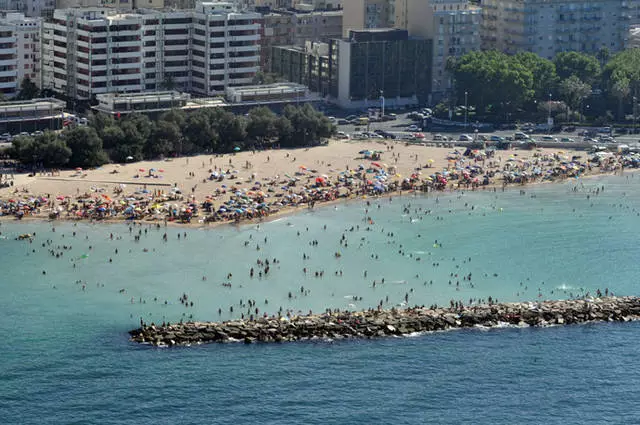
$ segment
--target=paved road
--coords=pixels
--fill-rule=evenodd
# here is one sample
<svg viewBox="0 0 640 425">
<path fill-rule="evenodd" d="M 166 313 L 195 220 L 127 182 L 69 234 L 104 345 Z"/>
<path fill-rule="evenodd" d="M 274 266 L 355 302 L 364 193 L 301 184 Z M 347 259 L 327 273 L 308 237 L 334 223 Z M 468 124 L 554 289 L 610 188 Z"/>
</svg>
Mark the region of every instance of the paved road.
<svg viewBox="0 0 640 425">
<path fill-rule="evenodd" d="M 407 113 L 403 114 L 398 114 L 398 119 L 393 121 L 369 123 L 369 130 L 371 132 L 380 129 L 388 132 L 397 133 L 406 132 L 407 127 L 412 124 L 419 124 L 416 122 L 407 118 Z M 631 144 L 640 143 L 640 134 L 634 135 L 621 135 L 615 137 L 615 143 L 620 144 Z M 559 140 L 564 137 L 570 138 L 577 142 L 582 142 L 583 137 L 577 135 L 582 129 L 578 128 L 573 132 L 563 132 L 551 134 Z M 348 134 L 367 131 L 367 126 L 356 126 L 350 124 L 346 125 L 337 125 L 338 131 L 343 131 Z M 496 135 L 502 137 L 513 137 L 515 130 L 499 130 L 489 133 L 479 133 L 488 135 Z M 443 132 L 442 135 L 457 141 L 460 135 L 466 132 Z M 532 134 L 531 137 L 540 143 L 543 134 Z M 427 140 L 432 140 L 432 133 L 428 132 L 424 132 Z M 466 134 L 473 135 L 473 130 L 470 128 Z"/>
</svg>

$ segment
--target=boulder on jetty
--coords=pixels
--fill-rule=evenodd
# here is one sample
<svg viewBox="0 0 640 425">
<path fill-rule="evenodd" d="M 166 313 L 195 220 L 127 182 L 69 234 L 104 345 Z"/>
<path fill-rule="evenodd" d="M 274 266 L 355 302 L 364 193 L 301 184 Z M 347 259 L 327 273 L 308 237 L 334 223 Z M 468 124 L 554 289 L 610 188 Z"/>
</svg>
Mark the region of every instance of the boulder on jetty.
<svg viewBox="0 0 640 425">
<path fill-rule="evenodd" d="M 235 341 L 248 343 L 259 342 L 282 342 L 306 340 L 317 338 L 333 339 L 352 338 L 368 338 L 406 335 L 418 332 L 426 332 L 460 328 L 482 327 L 489 328 L 507 325 L 520 326 L 537 326 L 564 325 L 600 321 L 613 321 L 626 322 L 640 319 L 640 297 L 607 297 L 590 299 L 490 304 L 456 308 L 437 308 L 433 309 L 418 307 L 404 309 L 372 310 L 357 312 L 334 312 L 307 316 L 259 318 L 250 321 L 238 320 L 223 322 L 191 322 L 158 326 L 152 324 L 130 331 L 131 341 L 159 346 L 187 345 L 216 342 L 221 343 Z"/>
</svg>

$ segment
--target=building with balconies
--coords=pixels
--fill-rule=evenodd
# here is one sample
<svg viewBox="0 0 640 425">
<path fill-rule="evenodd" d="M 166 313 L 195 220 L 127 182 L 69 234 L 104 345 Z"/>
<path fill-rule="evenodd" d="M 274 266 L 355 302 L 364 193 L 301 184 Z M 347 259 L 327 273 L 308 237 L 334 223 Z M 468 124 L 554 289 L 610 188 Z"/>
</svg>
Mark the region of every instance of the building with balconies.
<svg viewBox="0 0 640 425">
<path fill-rule="evenodd" d="M 481 30 L 482 48 L 487 49 L 495 49 L 511 54 L 520 51 L 528 51 L 550 59 L 557 53 L 565 51 L 577 51 L 593 54 L 604 48 L 611 52 L 617 52 L 627 47 L 631 25 L 640 22 L 639 2 L 635 0 L 593 0 L 588 2 L 573 0 L 484 0 L 483 4 L 483 22 Z"/>
<path fill-rule="evenodd" d="M 480 8 L 471 4 L 466 0 L 396 0 L 396 27 L 407 29 L 411 36 L 433 39 L 432 80 L 432 101 L 436 101 L 442 98 L 452 88 L 453 80 L 445 68 L 450 57 L 455 58 L 480 49 L 480 33 L 482 13 Z"/>
<path fill-rule="evenodd" d="M 41 20 L 37 18 L 27 18 L 21 13 L 3 13 L 0 17 L 0 93 L 10 98 L 18 94 L 23 79 L 28 78 L 36 85 L 40 86 L 40 42 Z"/>
<path fill-rule="evenodd" d="M 260 14 L 237 11 L 232 3 L 222 2 L 202 3 L 192 10 L 163 11 L 142 9 L 127 13 L 105 8 L 56 10 L 52 22 L 45 24 L 43 34 L 43 86 L 72 98 L 88 99 L 98 94 L 115 92 L 126 93 L 176 89 L 204 96 L 223 95 L 226 87 L 251 84 L 259 66 Z"/>
</svg>

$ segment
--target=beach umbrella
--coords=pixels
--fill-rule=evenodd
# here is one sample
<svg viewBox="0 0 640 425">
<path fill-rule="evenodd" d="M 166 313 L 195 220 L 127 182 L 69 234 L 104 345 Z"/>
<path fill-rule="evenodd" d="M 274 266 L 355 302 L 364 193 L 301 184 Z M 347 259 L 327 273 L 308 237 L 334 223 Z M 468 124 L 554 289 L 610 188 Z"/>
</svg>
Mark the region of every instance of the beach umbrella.
<svg viewBox="0 0 640 425">
<path fill-rule="evenodd" d="M 74 170 L 78 171 L 82 171 L 83 169 L 80 167 L 78 167 Z"/>
<path fill-rule="evenodd" d="M 138 170 L 139 172 L 143 172 L 146 170 L 143 168 L 139 168 Z"/>
<path fill-rule="evenodd" d="M 241 150 L 240 147 L 237 146 L 232 149 L 234 150 L 232 151 L 237 152 Z"/>
</svg>

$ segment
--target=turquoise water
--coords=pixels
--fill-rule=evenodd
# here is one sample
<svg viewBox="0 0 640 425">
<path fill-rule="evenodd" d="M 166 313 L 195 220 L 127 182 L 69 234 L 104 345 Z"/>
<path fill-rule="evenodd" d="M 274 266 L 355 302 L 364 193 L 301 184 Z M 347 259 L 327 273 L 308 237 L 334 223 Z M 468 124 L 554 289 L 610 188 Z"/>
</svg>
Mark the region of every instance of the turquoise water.
<svg viewBox="0 0 640 425">
<path fill-rule="evenodd" d="M 209 229 L 161 228 L 59 223 L 2 223 L 0 245 L 0 340 L 4 342 L 0 362 L 0 415 L 3 423 L 454 423 L 634 423 L 639 407 L 640 369 L 635 355 L 640 333 L 639 324 L 597 324 L 563 328 L 449 332 L 406 338 L 349 342 L 321 342 L 279 345 L 214 345 L 166 350 L 130 344 L 126 332 L 141 321 L 218 320 L 249 314 L 248 299 L 255 300 L 260 313 L 321 311 L 325 308 L 362 309 L 378 305 L 427 304 L 492 297 L 503 301 L 564 298 L 606 288 L 619 295 L 637 295 L 640 176 L 605 177 L 503 192 L 450 194 L 362 201 L 308 211 L 265 224 Z M 269 274 L 260 278 L 257 259 L 271 261 Z M 14 241 L 16 234 L 36 232 L 33 243 Z M 185 307 L 178 299 L 185 293 L 194 307 Z"/>
</svg>

